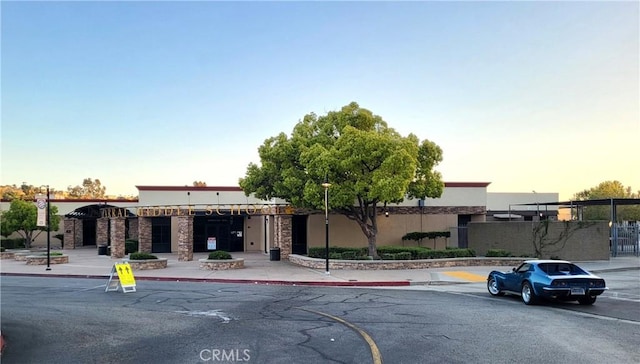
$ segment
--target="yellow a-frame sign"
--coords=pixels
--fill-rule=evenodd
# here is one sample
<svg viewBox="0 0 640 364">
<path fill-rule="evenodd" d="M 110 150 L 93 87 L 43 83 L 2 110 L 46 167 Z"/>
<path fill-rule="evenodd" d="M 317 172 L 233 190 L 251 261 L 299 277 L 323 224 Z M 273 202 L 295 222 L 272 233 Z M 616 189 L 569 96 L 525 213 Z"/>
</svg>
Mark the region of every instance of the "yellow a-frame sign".
<svg viewBox="0 0 640 364">
<path fill-rule="evenodd" d="M 136 292 L 136 284 L 132 269 L 127 261 L 122 263 L 115 263 L 112 268 L 108 283 L 104 292 L 117 291 L 120 287 L 124 293 L 131 292 Z"/>
</svg>

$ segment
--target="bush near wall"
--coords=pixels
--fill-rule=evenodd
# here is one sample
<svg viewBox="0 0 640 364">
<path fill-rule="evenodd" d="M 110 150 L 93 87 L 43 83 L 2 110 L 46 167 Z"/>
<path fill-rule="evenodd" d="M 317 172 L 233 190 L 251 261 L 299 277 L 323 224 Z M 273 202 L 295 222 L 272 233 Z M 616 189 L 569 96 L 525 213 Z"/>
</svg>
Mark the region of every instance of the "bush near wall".
<svg viewBox="0 0 640 364">
<path fill-rule="evenodd" d="M 132 260 L 145 260 L 158 259 L 157 256 L 148 253 L 134 252 L 132 254 L 131 252 L 129 259 Z"/>
<path fill-rule="evenodd" d="M 489 257 L 509 257 L 513 255 L 508 251 L 503 249 L 502 249 L 488 249 L 486 255 L 484 256 Z"/>
<path fill-rule="evenodd" d="M 125 254 L 128 254 L 136 252 L 139 250 L 138 245 L 138 241 L 133 239 L 128 239 L 126 240 L 125 241 Z"/>
<path fill-rule="evenodd" d="M 461 257 L 476 257 L 475 251 L 471 249 L 448 248 L 444 250 L 434 250 L 424 247 L 410 247 L 388 246 L 378 247 L 377 253 L 382 260 L 403 260 L 426 259 L 454 258 Z M 367 248 L 355 248 L 329 247 L 329 259 L 346 260 L 367 260 Z M 325 259 L 325 249 L 318 247 L 309 249 L 308 257 Z"/>
<path fill-rule="evenodd" d="M 232 258 L 231 254 L 225 251 L 217 250 L 210 253 L 209 252 L 208 259 L 211 260 L 227 260 L 232 259 Z"/>
<path fill-rule="evenodd" d="M 5 238 L 0 240 L 0 246 L 4 247 L 6 249 L 16 249 L 25 248 L 25 239 L 23 238 Z"/>
</svg>

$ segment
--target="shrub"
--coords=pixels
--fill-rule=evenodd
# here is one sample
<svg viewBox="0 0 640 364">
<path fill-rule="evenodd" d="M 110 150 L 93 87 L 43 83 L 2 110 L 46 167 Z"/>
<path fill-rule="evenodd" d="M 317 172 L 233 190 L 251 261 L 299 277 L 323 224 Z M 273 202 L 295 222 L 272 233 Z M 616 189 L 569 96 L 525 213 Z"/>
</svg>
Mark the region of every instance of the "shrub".
<svg viewBox="0 0 640 364">
<path fill-rule="evenodd" d="M 380 256 L 382 260 L 395 260 L 396 258 L 396 254 L 392 253 L 384 253 L 380 255 Z"/>
<path fill-rule="evenodd" d="M 138 241 L 133 239 L 128 239 L 126 240 L 125 241 L 125 254 L 128 254 L 133 253 L 138 251 L 139 249 Z"/>
<path fill-rule="evenodd" d="M 0 246 L 0 252 L 4 252 L 5 250 L 5 248 Z"/>
<path fill-rule="evenodd" d="M 341 254 L 341 259 L 350 260 L 354 260 L 358 258 L 357 252 L 353 251 L 346 251 Z"/>
<path fill-rule="evenodd" d="M 334 259 L 339 260 L 343 259 L 342 257 L 342 253 L 334 252 L 330 252 L 329 255 L 329 259 Z"/>
<path fill-rule="evenodd" d="M 431 249 L 424 247 L 411 247 L 389 246 L 382 246 L 377 249 L 378 255 L 381 256 L 386 253 L 395 254 L 403 252 L 408 252 L 412 255 L 410 259 L 418 259 L 420 252 L 428 251 Z"/>
<path fill-rule="evenodd" d="M 342 254 L 346 252 L 355 252 L 356 256 L 366 256 L 368 251 L 366 247 L 362 248 L 342 247 L 334 246 L 329 248 L 329 254 L 331 257 L 331 253 L 338 253 Z M 308 249 L 308 256 L 312 258 L 318 258 L 325 259 L 325 247 L 313 247 Z"/>
<path fill-rule="evenodd" d="M 61 256 L 64 254 L 61 252 L 51 252 L 50 251 L 49 256 Z M 47 256 L 47 255 L 46 251 L 45 253 L 40 253 L 39 255 L 43 256 Z"/>
<path fill-rule="evenodd" d="M 148 253 L 136 252 L 132 252 L 130 255 L 129 259 L 132 260 L 147 260 L 158 259 L 157 256 Z"/>
<path fill-rule="evenodd" d="M 503 249 L 489 249 L 486 254 L 485 256 L 488 257 L 510 257 L 511 255 L 511 253 Z"/>
<path fill-rule="evenodd" d="M 23 238 L 6 238 L 0 240 L 0 246 L 4 247 L 6 249 L 14 249 L 25 248 L 25 239 Z"/>
<path fill-rule="evenodd" d="M 217 250 L 210 253 L 209 252 L 208 259 L 211 260 L 225 260 L 232 259 L 232 257 L 230 253 L 225 251 L 219 250 Z"/>
<path fill-rule="evenodd" d="M 397 260 L 410 260 L 412 259 L 412 255 L 411 252 L 400 252 L 396 254 L 395 255 Z"/>
</svg>

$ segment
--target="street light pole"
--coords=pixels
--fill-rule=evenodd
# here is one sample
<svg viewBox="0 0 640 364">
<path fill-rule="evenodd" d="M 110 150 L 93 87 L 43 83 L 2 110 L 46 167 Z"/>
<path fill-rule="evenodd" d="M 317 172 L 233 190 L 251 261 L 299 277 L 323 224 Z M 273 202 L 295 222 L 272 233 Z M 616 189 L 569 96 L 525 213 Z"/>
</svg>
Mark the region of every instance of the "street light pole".
<svg viewBox="0 0 640 364">
<path fill-rule="evenodd" d="M 48 184 L 47 187 L 47 214 L 46 218 L 47 232 L 47 266 L 46 270 L 48 271 L 51 270 L 50 265 L 50 189 Z"/>
<path fill-rule="evenodd" d="M 325 207 L 325 260 L 326 274 L 330 274 L 329 269 L 329 231 L 328 208 L 328 188 L 332 185 L 328 181 L 328 177 L 329 176 L 325 175 L 325 179 L 322 185 L 325 191 L 324 201 Z"/>
</svg>

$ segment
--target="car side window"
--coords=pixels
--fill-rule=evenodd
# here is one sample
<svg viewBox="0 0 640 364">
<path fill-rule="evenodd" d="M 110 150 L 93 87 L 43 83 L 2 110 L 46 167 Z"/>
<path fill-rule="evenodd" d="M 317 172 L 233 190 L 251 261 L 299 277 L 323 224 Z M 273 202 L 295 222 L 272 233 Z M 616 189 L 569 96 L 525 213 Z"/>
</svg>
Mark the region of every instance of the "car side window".
<svg viewBox="0 0 640 364">
<path fill-rule="evenodd" d="M 524 263 L 526 264 L 522 264 L 517 270 L 518 273 L 524 273 L 530 270 L 531 266 L 530 264 Z"/>
</svg>

